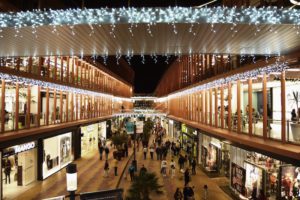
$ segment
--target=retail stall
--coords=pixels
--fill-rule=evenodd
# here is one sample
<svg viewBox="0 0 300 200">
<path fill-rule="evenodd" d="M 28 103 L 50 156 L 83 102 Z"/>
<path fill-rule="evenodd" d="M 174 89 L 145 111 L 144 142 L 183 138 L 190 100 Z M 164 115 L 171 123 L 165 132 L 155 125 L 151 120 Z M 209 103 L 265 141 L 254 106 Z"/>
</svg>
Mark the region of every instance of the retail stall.
<svg viewBox="0 0 300 200">
<path fill-rule="evenodd" d="M 37 141 L 32 141 L 27 143 L 17 145 L 6 148 L 2 150 L 2 163 L 1 167 L 2 171 L 2 181 L 3 197 L 5 198 L 6 196 L 19 190 L 24 190 L 25 186 L 26 186 L 33 182 L 37 181 Z"/>
</svg>

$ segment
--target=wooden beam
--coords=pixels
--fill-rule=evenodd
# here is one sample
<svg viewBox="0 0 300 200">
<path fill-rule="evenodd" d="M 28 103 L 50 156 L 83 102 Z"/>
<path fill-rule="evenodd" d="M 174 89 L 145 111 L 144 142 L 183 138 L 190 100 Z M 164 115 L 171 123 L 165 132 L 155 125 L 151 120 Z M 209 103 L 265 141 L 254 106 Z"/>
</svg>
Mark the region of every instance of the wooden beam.
<svg viewBox="0 0 300 200">
<path fill-rule="evenodd" d="M 2 107 L 1 114 L 1 132 L 4 132 L 5 130 L 5 81 L 6 80 L 2 79 L 2 83 L 1 94 L 2 92 L 1 96 L 2 94 L 1 99 L 1 109 Z"/>
<path fill-rule="evenodd" d="M 27 87 L 27 103 L 26 118 L 26 128 L 30 128 L 30 121 L 31 105 L 31 87 L 29 84 Z"/>
<path fill-rule="evenodd" d="M 218 87 L 214 88 L 215 96 L 215 117 L 214 115 L 215 119 L 215 127 L 218 127 L 218 88 L 216 88 Z"/>
<path fill-rule="evenodd" d="M 59 110 L 60 114 L 59 112 L 60 116 L 60 123 L 64 122 L 63 121 L 63 93 L 64 92 L 60 91 L 60 109 Z"/>
<path fill-rule="evenodd" d="M 54 89 L 54 101 L 53 105 L 54 103 L 53 114 L 54 123 L 56 123 L 56 113 L 57 115 L 56 111 L 57 103 L 56 97 L 57 99 L 56 94 L 56 89 Z"/>
<path fill-rule="evenodd" d="M 248 122 L 249 126 L 248 130 L 248 134 L 251 135 L 253 134 L 253 118 L 256 116 L 253 116 L 253 112 L 252 111 L 253 107 L 252 102 L 252 78 L 249 78 L 248 81 L 248 110 L 249 108 L 248 115 Z"/>
<path fill-rule="evenodd" d="M 16 86 L 15 94 L 16 98 L 16 102 L 15 106 L 16 104 L 15 111 L 15 130 L 18 130 L 19 129 L 18 125 L 19 121 L 19 84 L 17 81 Z"/>
<path fill-rule="evenodd" d="M 233 120 L 231 120 L 232 114 L 231 99 L 232 98 L 231 83 L 228 83 L 228 117 L 227 121 L 228 125 L 228 130 L 231 131 L 232 127 L 231 121 Z"/>
<path fill-rule="evenodd" d="M 38 86 L 38 100 L 37 105 L 38 103 L 37 107 L 38 105 L 37 109 L 38 107 L 37 114 L 37 125 L 39 128 L 40 124 L 41 110 L 42 103 L 41 98 L 41 86 Z"/>
<path fill-rule="evenodd" d="M 225 120 L 224 115 L 224 88 L 225 87 L 221 86 L 221 92 L 220 90 L 221 95 L 220 93 L 221 99 L 221 117 L 220 115 L 221 121 L 221 128 L 225 129 L 223 128 L 225 127 L 224 122 L 224 118 Z"/>
<path fill-rule="evenodd" d="M 63 68 L 64 61 L 64 57 L 62 56 L 60 57 L 61 61 L 61 62 L 60 66 L 61 64 L 60 72 L 60 81 L 63 82 L 64 82 L 64 66 Z"/>
<path fill-rule="evenodd" d="M 213 112 L 212 114 L 213 109 L 212 100 L 213 102 L 212 93 L 213 95 L 212 89 L 209 89 L 209 109 L 210 115 L 209 113 L 210 123 L 209 121 L 210 126 L 212 126 Z"/>
<path fill-rule="evenodd" d="M 286 86 L 285 73 L 284 70 L 281 74 L 281 139 L 283 143 L 284 143 L 288 142 L 286 140 L 287 137 L 286 136 Z M 297 110 L 296 112 L 298 112 Z"/>
<path fill-rule="evenodd" d="M 46 91 L 46 125 L 49 125 L 49 95 L 50 97 L 49 93 L 49 89 L 47 86 Z"/>
<path fill-rule="evenodd" d="M 267 139 L 268 135 L 267 136 L 268 130 L 268 121 L 267 104 L 267 78 L 265 74 L 264 73 L 262 82 L 263 86 L 263 138 L 266 139 Z"/>
<path fill-rule="evenodd" d="M 241 133 L 242 118 L 241 113 L 241 85 L 240 80 L 237 80 L 237 92 L 236 90 L 237 94 L 237 133 Z"/>
<path fill-rule="evenodd" d="M 66 92 L 66 109 L 65 113 L 66 117 L 65 120 L 66 118 L 65 122 L 68 122 L 69 120 L 69 94 L 70 96 L 69 92 Z"/>
</svg>

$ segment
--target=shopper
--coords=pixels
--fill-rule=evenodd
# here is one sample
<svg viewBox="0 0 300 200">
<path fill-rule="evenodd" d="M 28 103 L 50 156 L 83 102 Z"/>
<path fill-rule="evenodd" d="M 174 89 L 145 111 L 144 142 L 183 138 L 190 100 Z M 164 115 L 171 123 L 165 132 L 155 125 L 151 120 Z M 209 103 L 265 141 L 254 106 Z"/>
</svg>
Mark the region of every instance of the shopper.
<svg viewBox="0 0 300 200">
<path fill-rule="evenodd" d="M 174 163 L 173 158 L 170 163 L 170 173 L 172 179 L 175 175 L 175 161 Z"/>
<path fill-rule="evenodd" d="M 108 160 L 109 150 L 108 146 L 105 146 L 104 151 L 105 149 L 106 160 Z"/>
<path fill-rule="evenodd" d="M 174 200 L 182 200 L 183 199 L 183 195 L 180 189 L 178 188 L 177 188 L 175 193 L 174 196 Z"/>
<path fill-rule="evenodd" d="M 194 158 L 193 157 L 191 165 L 192 167 L 192 174 L 195 175 L 196 175 L 196 159 Z"/>
<path fill-rule="evenodd" d="M 11 166 L 12 168 L 11 163 L 9 159 L 7 159 L 5 165 L 4 174 L 5 172 L 5 181 L 6 185 L 8 181 L 9 185 L 11 181 L 10 180 Z"/>
<path fill-rule="evenodd" d="M 204 195 L 203 199 L 206 200 L 208 199 L 208 186 L 206 185 L 204 185 L 204 194 L 202 195 Z"/>
<path fill-rule="evenodd" d="M 128 170 L 130 175 L 130 176 L 132 182 L 134 180 L 134 176 L 135 168 L 133 164 L 134 163 L 132 163 L 129 168 Z"/>
<path fill-rule="evenodd" d="M 142 167 L 140 170 L 140 176 L 142 176 L 146 174 L 147 172 L 147 170 L 143 164 Z"/>
<path fill-rule="evenodd" d="M 124 147 L 125 157 L 128 157 L 128 144 L 126 143 L 125 142 Z"/>
<path fill-rule="evenodd" d="M 108 161 L 106 159 L 104 167 L 104 178 L 107 178 L 108 177 L 109 165 Z"/>
<path fill-rule="evenodd" d="M 188 185 L 190 184 L 185 185 L 185 186 L 183 190 L 184 200 L 190 200 L 194 199 L 194 193 L 193 188 Z"/>
<path fill-rule="evenodd" d="M 115 176 L 118 176 L 117 170 L 118 168 L 118 160 L 116 156 L 113 163 L 114 167 L 114 172 Z"/>
<path fill-rule="evenodd" d="M 150 152 L 151 160 L 153 160 L 154 148 L 152 144 L 150 147 Z"/>
<path fill-rule="evenodd" d="M 144 160 L 146 160 L 147 152 L 148 150 L 146 146 L 144 146 L 143 151 L 144 156 Z"/>
<path fill-rule="evenodd" d="M 98 144 L 98 147 L 100 156 L 100 160 L 102 160 L 102 157 L 104 148 L 103 148 L 101 140 L 100 141 Z"/>
<path fill-rule="evenodd" d="M 190 181 L 190 176 L 189 169 L 187 168 L 184 174 L 185 187 Z"/>
<path fill-rule="evenodd" d="M 155 148 L 157 149 L 154 151 L 156 151 L 157 159 L 158 160 L 160 160 L 160 156 L 161 152 L 160 154 L 161 150 L 159 146 Z"/>
<path fill-rule="evenodd" d="M 178 163 L 180 167 L 180 169 L 183 169 L 184 167 L 184 157 L 181 155 L 179 155 Z"/>
<path fill-rule="evenodd" d="M 161 172 L 164 177 L 166 177 L 167 166 L 167 162 L 165 159 L 161 161 Z"/>
</svg>

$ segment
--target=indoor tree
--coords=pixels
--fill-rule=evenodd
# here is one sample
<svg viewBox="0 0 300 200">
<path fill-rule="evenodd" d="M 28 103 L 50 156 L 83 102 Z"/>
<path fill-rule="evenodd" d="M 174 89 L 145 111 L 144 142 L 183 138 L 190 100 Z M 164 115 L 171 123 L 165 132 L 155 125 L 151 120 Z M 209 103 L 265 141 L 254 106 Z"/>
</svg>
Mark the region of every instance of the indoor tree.
<svg viewBox="0 0 300 200">
<path fill-rule="evenodd" d="M 163 186 L 158 183 L 158 178 L 155 173 L 146 172 L 146 173 L 140 175 L 135 177 L 134 181 L 133 181 L 129 190 L 128 191 L 128 196 L 125 198 L 128 200 L 150 200 L 150 194 L 153 192 L 157 192 L 155 193 L 159 194 L 163 193 L 161 189 L 162 187 Z"/>
<path fill-rule="evenodd" d="M 151 119 L 148 118 L 144 123 L 142 137 L 141 135 L 142 139 L 141 137 L 143 144 L 143 145 L 147 145 L 148 143 L 153 129 L 154 123 Z"/>
</svg>

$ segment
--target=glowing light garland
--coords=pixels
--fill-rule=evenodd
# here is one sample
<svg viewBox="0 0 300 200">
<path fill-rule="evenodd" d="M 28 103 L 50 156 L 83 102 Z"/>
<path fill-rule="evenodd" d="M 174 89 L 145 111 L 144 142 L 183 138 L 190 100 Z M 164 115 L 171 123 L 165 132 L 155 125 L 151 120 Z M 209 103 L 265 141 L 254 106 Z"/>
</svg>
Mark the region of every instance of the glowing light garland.
<svg viewBox="0 0 300 200">
<path fill-rule="evenodd" d="M 258 77 L 259 75 L 263 75 L 265 74 L 267 75 L 274 72 L 280 72 L 285 71 L 288 67 L 286 63 L 284 62 L 277 62 L 277 63 L 261 68 L 256 69 L 241 73 L 240 73 L 220 79 L 201 85 L 179 92 L 166 96 L 168 97 L 163 97 L 156 99 L 156 102 L 163 102 L 169 99 L 176 98 L 176 97 L 191 94 L 200 91 L 221 86 L 230 83 L 234 82 L 238 80 L 246 80 L 246 79 Z"/>
<path fill-rule="evenodd" d="M 35 85 L 43 87 L 46 87 L 51 89 L 55 89 L 59 91 L 68 92 L 72 92 L 76 94 L 91 95 L 91 96 L 100 97 L 112 98 L 113 100 L 120 101 L 127 101 L 131 102 L 132 100 L 129 98 L 118 97 L 111 95 L 103 93 L 86 90 L 68 86 L 66 86 L 54 83 L 46 82 L 44 81 L 31 79 L 23 77 L 20 77 L 13 75 L 2 73 L 0 73 L 0 79 L 2 79 L 6 81 L 9 81 L 17 83 L 23 83 L 26 85 Z"/>
<path fill-rule="evenodd" d="M 262 24 L 300 24 L 300 11 L 296 9 L 289 9 L 273 7 L 268 7 L 258 8 L 252 7 L 244 8 L 212 7 L 191 8 L 181 7 L 169 7 L 167 8 L 111 8 L 89 9 L 79 9 L 57 10 L 42 11 L 38 10 L 13 13 L 15 12 L 4 13 L 0 13 L 0 27 L 4 28 L 9 27 L 13 27 L 18 28 L 31 26 L 34 32 L 37 27 L 49 25 L 53 27 L 63 25 L 68 25 L 72 30 L 73 25 L 86 24 L 92 25 L 97 24 L 111 24 L 112 28 L 111 34 L 112 34 L 116 24 L 131 24 L 129 31 L 133 28 L 135 24 L 143 23 L 152 26 L 158 23 L 171 23 L 176 33 L 176 23 L 208 23 L 212 24 L 216 23 L 241 24 L 251 24 L 255 25 Z"/>
</svg>

